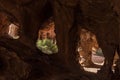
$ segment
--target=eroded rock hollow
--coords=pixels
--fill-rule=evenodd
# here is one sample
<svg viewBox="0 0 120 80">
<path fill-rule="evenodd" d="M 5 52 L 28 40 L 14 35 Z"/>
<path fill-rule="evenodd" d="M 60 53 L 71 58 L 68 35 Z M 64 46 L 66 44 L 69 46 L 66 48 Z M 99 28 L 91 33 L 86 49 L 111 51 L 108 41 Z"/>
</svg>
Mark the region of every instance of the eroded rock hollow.
<svg viewBox="0 0 120 80">
<path fill-rule="evenodd" d="M 118 0 L 0 0 L 0 80 L 119 80 L 120 78 L 120 60 L 116 61 L 116 65 L 114 73 L 112 70 L 112 68 L 115 52 L 120 56 L 120 39 L 119 41 L 120 35 L 120 1 Z M 100 72 L 99 70 L 96 74 L 84 71 L 80 64 L 79 63 L 78 56 L 79 54 L 77 50 L 78 44 L 80 40 L 80 30 L 83 28 L 90 31 L 95 34 L 98 42 L 103 52 L 105 59 L 104 65 L 102 66 Z M 51 18 L 52 16 L 55 26 L 56 39 L 55 37 L 56 43 L 58 46 L 58 53 L 56 54 L 49 55 L 45 54 L 39 50 L 36 46 L 36 42 L 38 38 L 38 34 L 39 30 L 43 28 L 43 26 L 44 22 Z"/>
</svg>

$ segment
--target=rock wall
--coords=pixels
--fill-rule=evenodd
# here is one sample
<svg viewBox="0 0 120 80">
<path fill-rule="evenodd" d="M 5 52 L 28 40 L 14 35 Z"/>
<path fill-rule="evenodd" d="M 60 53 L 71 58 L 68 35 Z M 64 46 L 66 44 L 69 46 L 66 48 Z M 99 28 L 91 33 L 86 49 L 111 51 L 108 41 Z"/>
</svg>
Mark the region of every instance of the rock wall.
<svg viewBox="0 0 120 80">
<path fill-rule="evenodd" d="M 46 39 L 46 38 L 50 39 L 55 40 L 56 35 L 55 32 L 55 25 L 54 21 L 50 18 L 48 20 L 44 22 L 41 26 L 42 26 L 39 31 L 38 35 L 38 39 Z"/>
<path fill-rule="evenodd" d="M 71 80 L 97 80 L 95 79 L 104 80 L 113 80 L 111 70 L 111 65 L 113 60 L 114 52 L 117 48 L 117 50 L 120 55 L 119 38 L 119 17 L 119 0 L 116 0 L 115 5 L 116 7 L 114 12 L 113 7 L 115 6 L 112 6 L 113 1 L 111 0 L 56 0 L 52 1 L 48 0 L 36 0 L 38 1 L 32 0 L 0 0 L 0 13 L 3 12 L 5 13 L 4 16 L 8 16 L 8 20 L 5 21 L 10 22 L 14 22 L 19 24 L 20 26 L 20 38 L 16 40 L 11 39 L 5 36 L 4 37 L 0 37 L 0 46 L 1 46 L 7 50 L 4 50 L 10 52 L 11 51 L 15 53 L 8 53 L 12 55 L 9 58 L 9 55 L 3 56 L 6 54 L 2 48 L 1 52 L 2 56 L 1 59 L 2 59 L 1 63 L 5 61 L 6 61 L 4 65 L 8 64 L 9 68 L 9 69 L 1 69 L 5 75 L 1 74 L 0 73 L 0 78 L 3 80 L 16 80 L 54 80 L 66 80 L 64 79 Z M 78 53 L 76 50 L 77 45 L 79 40 L 79 28 L 84 28 L 89 30 L 95 33 L 96 37 L 98 38 L 98 42 L 104 53 L 106 60 L 105 67 L 102 69 L 103 71 L 97 74 L 87 73 L 89 72 L 84 72 L 76 59 L 78 55 Z M 48 55 L 42 54 L 42 52 L 37 49 L 35 44 L 38 36 L 38 32 L 41 26 L 46 19 L 47 21 L 47 19 L 52 16 L 55 22 L 56 29 L 55 27 L 56 37 L 56 38 L 59 50 L 58 54 L 53 55 L 49 56 Z M 21 63 L 21 67 L 17 66 Z M 6 24 L 5 27 L 9 27 Z M 13 61 L 11 61 L 7 59 L 11 59 Z M 2 67 L 4 64 L 1 64 Z M 6 73 L 6 70 L 7 70 L 8 73 Z M 26 74 L 21 74 L 21 73 L 25 73 Z M 12 76 L 10 75 L 12 72 Z M 24 70 L 23 68 L 24 65 Z M 30 68 L 30 73 L 29 71 Z"/>
</svg>

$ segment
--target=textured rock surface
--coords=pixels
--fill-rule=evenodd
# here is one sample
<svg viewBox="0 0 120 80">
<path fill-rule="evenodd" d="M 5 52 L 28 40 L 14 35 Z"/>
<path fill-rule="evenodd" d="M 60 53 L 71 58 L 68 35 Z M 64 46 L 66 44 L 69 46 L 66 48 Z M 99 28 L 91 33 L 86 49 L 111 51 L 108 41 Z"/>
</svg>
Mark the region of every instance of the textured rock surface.
<svg viewBox="0 0 120 80">
<path fill-rule="evenodd" d="M 0 37 L 0 46 L 2 46 L 0 52 L 0 60 L 1 64 L 0 65 L 1 70 L 0 77 L 1 80 L 84 80 L 95 80 L 98 78 L 97 77 L 101 79 L 105 80 L 109 78 L 109 80 L 115 80 L 111 78 L 112 74 L 110 72 L 111 65 L 113 60 L 114 52 L 115 51 L 117 47 L 117 50 L 120 56 L 119 38 L 120 36 L 119 30 L 120 30 L 119 26 L 120 12 L 119 0 L 114 0 L 114 4 L 112 0 L 53 0 L 55 1 L 47 0 L 0 0 L 0 13 L 2 12 L 6 13 L 3 15 L 6 16 L 7 14 L 7 18 L 6 22 L 14 22 L 19 24 L 20 30 L 20 38 L 16 40 L 11 39 L 5 36 Z M 100 74 L 101 76 L 97 76 L 92 73 L 84 72 L 81 68 L 76 59 L 78 54 L 76 50 L 77 44 L 79 40 L 79 28 L 83 28 L 82 27 L 94 32 L 98 39 L 98 42 L 104 53 L 107 62 L 109 62 L 104 65 L 106 66 L 104 71 Z M 56 37 L 59 50 L 58 54 L 52 55 L 50 56 L 42 54 L 39 50 L 38 51 L 35 44 L 38 36 L 38 34 L 37 36 L 41 24 L 51 16 L 54 18 L 56 27 Z M 0 26 L 4 24 L 0 22 Z M 3 27 L 8 27 L 8 25 L 3 25 L 5 26 Z M 3 67 L 1 66 L 6 66 L 7 68 Z M 6 69 L 1 69 L 4 68 Z"/>
<path fill-rule="evenodd" d="M 81 50 L 79 50 L 79 53 L 81 57 L 85 59 L 85 60 L 82 64 L 85 66 L 91 67 L 95 65 L 94 64 L 92 61 L 93 47 L 94 49 L 94 53 L 96 53 L 97 49 L 98 51 L 99 46 L 97 42 L 97 40 L 94 34 L 89 31 L 85 30 L 86 29 L 81 29 L 80 34 L 79 48 L 81 48 Z"/>
</svg>

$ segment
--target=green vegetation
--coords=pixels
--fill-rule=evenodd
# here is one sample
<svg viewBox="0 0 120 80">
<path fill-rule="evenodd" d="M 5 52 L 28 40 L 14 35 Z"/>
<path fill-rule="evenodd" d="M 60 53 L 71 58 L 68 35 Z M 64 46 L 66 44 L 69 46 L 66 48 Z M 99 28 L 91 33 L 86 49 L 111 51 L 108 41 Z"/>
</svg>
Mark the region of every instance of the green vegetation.
<svg viewBox="0 0 120 80">
<path fill-rule="evenodd" d="M 58 52 L 58 48 L 56 44 L 53 43 L 53 40 L 47 39 L 43 39 L 45 40 L 38 40 L 36 44 L 37 48 L 41 50 L 43 53 L 48 54 L 53 54 Z"/>
</svg>

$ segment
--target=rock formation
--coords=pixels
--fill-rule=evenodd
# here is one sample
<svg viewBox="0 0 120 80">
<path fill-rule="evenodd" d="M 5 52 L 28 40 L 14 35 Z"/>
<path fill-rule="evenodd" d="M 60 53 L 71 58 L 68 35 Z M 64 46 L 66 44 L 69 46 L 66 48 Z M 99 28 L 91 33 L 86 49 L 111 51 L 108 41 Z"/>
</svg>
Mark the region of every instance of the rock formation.
<svg viewBox="0 0 120 80">
<path fill-rule="evenodd" d="M 80 34 L 80 38 L 78 50 L 79 50 L 79 53 L 81 57 L 81 59 L 84 58 L 85 60 L 80 64 L 84 65 L 82 66 L 91 67 L 96 65 L 92 62 L 92 57 L 93 51 L 95 55 L 96 53 L 96 52 L 99 48 L 99 43 L 98 45 L 97 40 L 94 34 L 91 33 L 91 32 L 84 29 L 81 29 Z M 93 49 L 94 47 L 94 51 Z"/>
<path fill-rule="evenodd" d="M 112 68 L 114 53 L 117 49 L 117 51 L 120 57 L 120 46 L 119 48 L 120 42 L 119 43 L 120 33 L 119 34 L 120 27 L 120 9 L 119 0 L 0 0 L 0 14 L 2 14 L 2 17 L 0 17 L 0 71 L 0 79 L 3 80 L 58 80 L 110 80 L 119 79 L 119 75 L 113 75 L 111 68 Z M 103 67 L 97 74 L 93 74 L 88 72 L 83 71 L 83 70 L 79 64 L 78 56 L 78 52 L 76 50 L 77 45 L 78 45 L 80 29 L 84 28 L 92 32 L 96 35 L 99 44 L 103 51 L 105 58 L 106 58 L 105 63 Z M 51 17 L 52 15 L 55 22 L 55 30 L 57 43 L 59 50 L 58 54 L 51 55 L 49 56 L 45 54 L 44 54 L 36 48 L 36 41 L 38 37 L 38 32 L 42 24 Z M 13 24 L 11 23 L 17 24 L 15 25 L 19 27 L 19 38 L 15 39 L 14 38 L 10 38 L 8 34 L 8 30 L 9 24 Z M 119 60 L 118 63 L 117 69 L 119 69 Z M 119 71 L 115 73 L 120 73 L 120 71 Z M 112 77 L 115 76 L 115 78 Z"/>
</svg>

